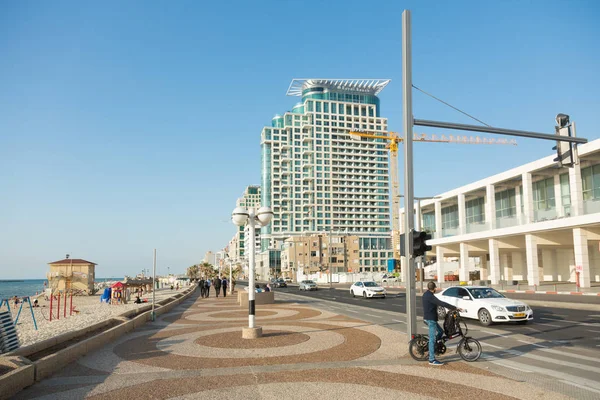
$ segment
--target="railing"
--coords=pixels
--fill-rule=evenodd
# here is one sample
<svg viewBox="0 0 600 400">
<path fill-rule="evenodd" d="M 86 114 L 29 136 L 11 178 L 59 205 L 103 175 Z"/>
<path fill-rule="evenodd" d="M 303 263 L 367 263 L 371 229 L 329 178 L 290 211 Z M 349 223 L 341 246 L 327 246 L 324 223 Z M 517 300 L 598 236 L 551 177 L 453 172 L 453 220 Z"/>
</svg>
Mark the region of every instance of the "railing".
<svg viewBox="0 0 600 400">
<path fill-rule="evenodd" d="M 557 210 L 554 208 L 550 208 L 550 209 L 534 211 L 534 222 L 538 222 L 556 219 L 558 217 Z"/>
<path fill-rule="evenodd" d="M 496 221 L 496 229 L 500 229 L 519 225 L 519 219 L 517 215 L 512 215 L 514 216 L 497 218 Z"/>
<path fill-rule="evenodd" d="M 583 204 L 584 214 L 588 214 L 599 213 L 600 211 L 600 199 L 595 199 L 593 200 L 588 200 L 583 202 Z"/>
<path fill-rule="evenodd" d="M 467 224 L 466 227 L 466 232 L 468 233 L 472 233 L 485 231 L 490 229 L 489 225 L 487 223 L 483 222 L 481 223 L 475 223 Z"/>
</svg>

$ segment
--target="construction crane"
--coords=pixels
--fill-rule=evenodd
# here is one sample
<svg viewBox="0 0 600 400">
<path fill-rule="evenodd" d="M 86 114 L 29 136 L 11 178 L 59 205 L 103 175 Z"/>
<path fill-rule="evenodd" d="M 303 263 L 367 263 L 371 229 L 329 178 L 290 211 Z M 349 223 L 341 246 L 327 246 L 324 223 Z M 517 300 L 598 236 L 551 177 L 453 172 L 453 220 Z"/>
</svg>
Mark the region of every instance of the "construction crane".
<svg viewBox="0 0 600 400">
<path fill-rule="evenodd" d="M 404 138 L 399 136 L 397 132 L 391 132 L 387 135 L 363 131 L 351 131 L 348 134 L 364 138 L 381 139 L 389 142 L 386 146 L 390 152 L 390 175 L 392 187 L 392 242 L 394 254 L 394 259 L 400 260 L 400 251 L 399 214 L 400 194 L 399 189 L 397 156 L 398 144 L 403 142 Z M 495 138 L 482 138 L 477 136 L 447 135 L 438 135 L 416 134 L 413 135 L 413 142 L 453 143 L 460 144 L 504 145 L 517 145 L 517 141 L 513 139 Z"/>
</svg>

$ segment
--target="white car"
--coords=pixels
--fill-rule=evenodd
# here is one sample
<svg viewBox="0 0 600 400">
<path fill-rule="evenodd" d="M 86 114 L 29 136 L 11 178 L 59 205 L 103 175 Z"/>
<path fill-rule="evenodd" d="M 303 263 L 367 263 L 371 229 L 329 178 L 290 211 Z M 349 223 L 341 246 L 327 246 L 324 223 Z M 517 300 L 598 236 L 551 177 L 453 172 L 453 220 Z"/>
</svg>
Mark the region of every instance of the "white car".
<svg viewBox="0 0 600 400">
<path fill-rule="evenodd" d="M 314 281 L 310 280 L 304 280 L 299 283 L 299 290 L 305 290 L 303 291 L 312 290 L 318 290 L 317 284 Z"/>
<path fill-rule="evenodd" d="M 439 299 L 464 310 L 459 315 L 467 318 L 478 319 L 483 325 L 487 326 L 494 322 L 516 322 L 520 324 L 524 324 L 533 319 L 533 310 L 525 303 L 520 301 L 507 298 L 495 290 L 491 288 L 483 286 L 455 286 L 444 289 L 441 293 L 435 295 Z M 443 318 L 446 313 L 445 307 L 438 307 L 438 315 Z"/>
<path fill-rule="evenodd" d="M 354 297 L 359 296 L 363 296 L 364 298 L 381 297 L 385 298 L 387 294 L 384 288 L 383 288 L 376 283 L 372 281 L 360 281 L 354 283 L 350 288 L 350 294 Z"/>
<path fill-rule="evenodd" d="M 399 281 L 398 278 L 398 277 L 393 276 L 390 276 L 382 278 L 382 282 L 386 282 L 387 283 L 393 282 L 395 283 Z"/>
</svg>

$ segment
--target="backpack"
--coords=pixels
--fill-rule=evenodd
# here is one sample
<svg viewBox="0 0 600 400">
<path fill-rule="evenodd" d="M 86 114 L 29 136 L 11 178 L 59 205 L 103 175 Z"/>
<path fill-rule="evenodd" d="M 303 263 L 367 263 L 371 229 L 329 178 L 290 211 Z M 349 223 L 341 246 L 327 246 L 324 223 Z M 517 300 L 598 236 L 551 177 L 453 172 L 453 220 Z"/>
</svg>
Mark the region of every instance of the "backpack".
<svg viewBox="0 0 600 400">
<path fill-rule="evenodd" d="M 460 316 L 458 312 L 454 310 L 455 311 L 449 311 L 446 315 L 444 321 L 443 327 L 445 335 L 449 338 L 460 336 L 461 330 L 459 322 L 460 320 Z"/>
</svg>

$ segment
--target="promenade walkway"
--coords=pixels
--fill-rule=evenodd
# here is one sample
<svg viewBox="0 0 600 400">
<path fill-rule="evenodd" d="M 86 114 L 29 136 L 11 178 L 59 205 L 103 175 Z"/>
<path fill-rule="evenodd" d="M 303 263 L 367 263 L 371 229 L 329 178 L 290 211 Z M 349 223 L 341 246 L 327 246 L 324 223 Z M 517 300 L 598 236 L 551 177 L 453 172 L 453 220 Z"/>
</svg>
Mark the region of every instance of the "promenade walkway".
<svg viewBox="0 0 600 400">
<path fill-rule="evenodd" d="M 58 373 L 18 394 L 16 399 L 193 399 L 337 399 L 498 399 L 562 399 L 566 396 L 514 378 L 497 375 L 487 370 L 483 363 L 465 363 L 453 353 L 443 359 L 449 363 L 439 368 L 416 362 L 407 355 L 406 334 L 354 318 L 315 308 L 310 301 L 277 292 L 277 304 L 257 306 L 257 324 L 263 327 L 264 337 L 251 340 L 240 339 L 242 327 L 247 326 L 247 310 L 237 306 L 236 297 L 200 299 L 197 293 L 171 312 L 68 366 Z"/>
</svg>

